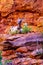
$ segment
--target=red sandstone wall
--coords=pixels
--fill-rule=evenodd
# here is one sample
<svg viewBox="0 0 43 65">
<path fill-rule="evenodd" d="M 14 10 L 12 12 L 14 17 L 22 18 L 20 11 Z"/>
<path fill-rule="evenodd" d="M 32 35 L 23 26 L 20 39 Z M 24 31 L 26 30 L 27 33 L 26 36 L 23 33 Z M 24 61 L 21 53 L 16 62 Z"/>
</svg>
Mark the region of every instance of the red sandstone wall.
<svg viewBox="0 0 43 65">
<path fill-rule="evenodd" d="M 24 22 L 27 22 L 30 27 L 31 25 L 33 29 L 34 28 L 33 30 L 36 28 L 38 27 L 41 28 L 37 31 L 41 30 L 42 33 L 43 31 L 42 27 L 43 29 L 43 0 L 0 0 L 0 31 L 5 30 L 7 25 L 7 27 L 13 25 L 17 25 L 17 19 L 19 18 L 23 18 L 22 26 Z M 33 27 L 35 26 L 35 28 Z M 3 26 L 4 26 L 4 27 L 3 28 Z M 37 30 L 35 30 L 35 31 L 36 31 Z"/>
</svg>

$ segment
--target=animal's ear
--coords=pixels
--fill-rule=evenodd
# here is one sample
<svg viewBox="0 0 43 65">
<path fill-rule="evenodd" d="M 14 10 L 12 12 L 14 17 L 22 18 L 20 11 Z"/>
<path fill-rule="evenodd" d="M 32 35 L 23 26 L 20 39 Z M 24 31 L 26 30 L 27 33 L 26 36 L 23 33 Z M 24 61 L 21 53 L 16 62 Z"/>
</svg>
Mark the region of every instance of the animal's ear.
<svg viewBox="0 0 43 65">
<path fill-rule="evenodd" d="M 17 22 L 18 24 L 22 22 L 22 19 L 18 19 Z"/>
</svg>

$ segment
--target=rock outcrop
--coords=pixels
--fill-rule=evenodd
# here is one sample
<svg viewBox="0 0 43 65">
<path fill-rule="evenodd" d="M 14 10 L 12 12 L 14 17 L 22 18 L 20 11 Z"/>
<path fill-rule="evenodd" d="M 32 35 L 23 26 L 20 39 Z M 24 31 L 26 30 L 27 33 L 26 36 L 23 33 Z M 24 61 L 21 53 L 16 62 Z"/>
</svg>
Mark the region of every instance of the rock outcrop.
<svg viewBox="0 0 43 65">
<path fill-rule="evenodd" d="M 8 59 L 9 61 L 9 59 L 13 61 L 11 62 L 15 65 L 43 65 L 43 48 L 42 50 L 43 44 L 43 0 L 0 0 L 0 49 L 2 52 L 2 56 L 3 58 L 2 57 L 2 61 L 4 57 L 4 59 Z M 27 34 L 15 34 L 14 36 L 8 35 L 7 36 L 10 27 L 13 26 L 17 26 L 18 25 L 17 21 L 18 19 L 22 19 L 22 25 L 21 25 L 23 28 L 24 23 L 27 23 L 29 28 L 31 28 L 31 32 L 30 32 Z"/>
<path fill-rule="evenodd" d="M 10 36 L 10 37 L 6 37 L 6 40 L 5 41 L 1 42 L 1 45 L 0 46 L 1 49 L 0 50 L 2 50 L 2 57 L 3 57 L 3 59 L 12 60 L 12 63 L 14 63 L 16 65 L 24 64 L 25 65 L 31 64 L 32 65 L 33 64 L 33 65 L 36 64 L 37 65 L 38 64 L 38 65 L 41 65 L 41 64 L 43 65 L 43 49 L 42 49 L 42 45 L 43 45 L 43 35 L 41 33 L 28 33 L 28 34 L 19 34 L 19 35 L 17 34 L 18 35 Z M 2 47 L 2 48 L 1 48 Z"/>
<path fill-rule="evenodd" d="M 10 0 L 12 1 L 6 0 L 0 0 L 0 10 L 1 12 L 5 12 L 5 13 L 9 12 L 9 10 L 13 9 L 12 12 L 15 8 L 15 12 L 17 10 L 22 11 L 27 10 L 31 12 L 36 12 L 43 13 L 43 0 Z"/>
<path fill-rule="evenodd" d="M 18 18 L 24 19 L 22 20 L 22 27 L 25 22 L 27 22 L 29 26 L 32 27 L 32 31 L 38 32 L 39 31 L 39 32 L 43 32 L 43 0 L 11 0 L 10 2 L 9 0 L 0 0 L 0 30 L 2 34 L 4 32 L 5 33 L 6 27 L 8 30 L 9 26 L 17 25 L 17 20 L 18 20 Z M 38 31 L 37 31 L 38 28 Z M 3 30 L 3 32 L 2 31 Z M 39 31 L 40 30 L 40 31 Z"/>
</svg>

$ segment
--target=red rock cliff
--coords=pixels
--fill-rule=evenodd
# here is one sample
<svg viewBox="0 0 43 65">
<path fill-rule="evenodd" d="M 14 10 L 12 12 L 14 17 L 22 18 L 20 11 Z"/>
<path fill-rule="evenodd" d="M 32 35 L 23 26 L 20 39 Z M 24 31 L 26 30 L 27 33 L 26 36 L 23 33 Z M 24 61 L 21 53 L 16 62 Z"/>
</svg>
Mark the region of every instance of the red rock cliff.
<svg viewBox="0 0 43 65">
<path fill-rule="evenodd" d="M 4 29 L 5 30 L 6 28 L 6 26 L 15 25 L 17 25 L 17 19 L 19 18 L 23 18 L 24 19 L 22 24 L 22 26 L 24 22 L 27 22 L 29 26 L 31 26 L 34 32 L 34 29 L 35 29 L 36 32 L 38 27 L 39 27 L 40 30 L 37 30 L 43 32 L 41 31 L 43 31 L 43 0 L 0 0 L 0 31 Z M 4 25 L 4 28 L 3 27 Z M 34 28 L 34 27 L 35 27 L 35 28 Z"/>
</svg>

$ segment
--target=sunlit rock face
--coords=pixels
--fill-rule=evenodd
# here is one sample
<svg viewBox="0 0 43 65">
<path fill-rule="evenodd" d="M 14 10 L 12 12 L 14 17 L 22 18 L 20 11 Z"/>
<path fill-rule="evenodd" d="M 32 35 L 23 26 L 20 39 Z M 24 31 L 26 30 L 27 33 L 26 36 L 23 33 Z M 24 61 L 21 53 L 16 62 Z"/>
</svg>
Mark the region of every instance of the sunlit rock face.
<svg viewBox="0 0 43 65">
<path fill-rule="evenodd" d="M 43 0 L 15 0 L 17 10 L 26 10 L 30 11 L 28 10 L 35 12 L 35 11 L 41 13 L 43 13 Z"/>
<path fill-rule="evenodd" d="M 34 13 L 36 13 L 36 12 L 42 15 L 43 15 L 43 0 L 0 0 L 0 8 L 1 16 L 6 16 L 10 13 L 16 11 L 26 11 Z"/>
<path fill-rule="evenodd" d="M 15 7 L 15 10 L 20 10 L 21 11 L 26 10 L 36 12 L 34 11 L 41 13 L 43 13 L 43 0 L 0 0 L 0 11 L 2 12 L 6 12 L 10 10 L 12 8 L 14 9 Z M 14 7 L 12 7 L 12 6 L 13 6 Z"/>
<path fill-rule="evenodd" d="M 12 0 L 0 0 L 0 11 L 3 12 L 7 12 L 11 9 L 13 4 L 14 4 L 14 1 Z"/>
<path fill-rule="evenodd" d="M 9 26 L 16 26 L 16 25 L 19 25 L 17 23 L 18 18 L 24 19 L 22 20 L 22 27 L 24 23 L 27 22 L 29 26 L 32 26 L 32 31 L 34 29 L 35 32 L 37 31 L 38 28 L 38 31 L 40 31 L 41 30 L 41 33 L 43 31 L 42 29 L 43 29 L 43 0 L 0 0 L 0 22 L 1 24 L 0 24 L 0 31 L 5 30 L 6 28 L 9 28 Z M 39 27 L 37 28 L 37 27 Z M 6 26 L 7 26 L 7 27 Z M 39 29 L 40 28 L 40 29 Z"/>
<path fill-rule="evenodd" d="M 7 16 L 7 15 L 11 10 L 14 3 L 14 1 L 12 0 L 0 0 L 0 9 L 1 15 Z"/>
</svg>

